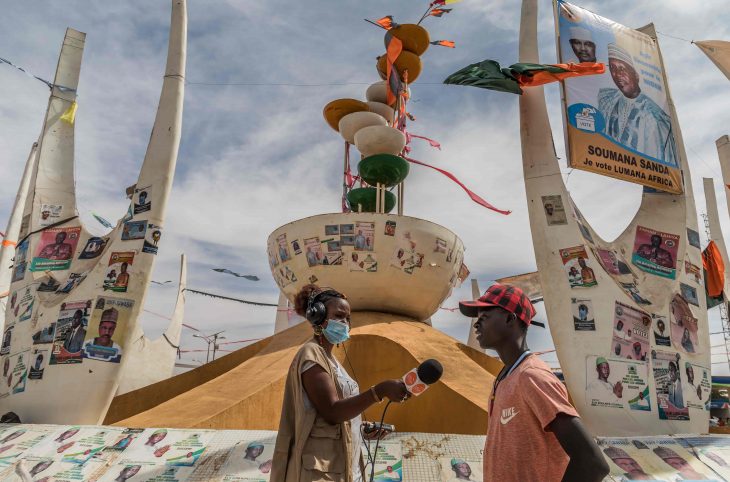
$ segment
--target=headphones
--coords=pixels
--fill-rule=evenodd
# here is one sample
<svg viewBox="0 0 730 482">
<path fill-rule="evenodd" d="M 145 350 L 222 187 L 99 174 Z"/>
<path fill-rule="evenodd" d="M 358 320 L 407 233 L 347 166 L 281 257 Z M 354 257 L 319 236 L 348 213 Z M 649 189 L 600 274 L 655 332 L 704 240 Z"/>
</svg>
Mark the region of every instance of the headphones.
<svg viewBox="0 0 730 482">
<path fill-rule="evenodd" d="M 321 296 L 326 295 L 342 298 L 342 295 L 337 291 L 330 289 L 326 289 L 316 293 L 312 293 L 309 297 L 305 314 L 306 319 L 314 326 L 319 326 L 325 322 L 327 311 L 324 302 L 318 300 Z"/>
</svg>

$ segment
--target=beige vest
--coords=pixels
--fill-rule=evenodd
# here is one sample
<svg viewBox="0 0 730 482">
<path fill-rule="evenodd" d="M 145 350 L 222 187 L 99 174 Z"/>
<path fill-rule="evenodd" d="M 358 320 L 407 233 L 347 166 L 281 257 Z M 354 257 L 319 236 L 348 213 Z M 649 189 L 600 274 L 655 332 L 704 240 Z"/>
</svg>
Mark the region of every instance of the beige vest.
<svg viewBox="0 0 730 482">
<path fill-rule="evenodd" d="M 305 409 L 304 398 L 305 393 L 300 374 L 302 365 L 309 360 L 320 365 L 332 378 L 338 393 L 338 397 L 342 400 L 342 392 L 336 380 L 325 350 L 312 339 L 302 346 L 295 356 L 290 367 L 286 382 L 281 418 L 276 442 L 270 482 L 304 482 L 325 481 L 352 482 L 352 470 L 351 466 L 352 442 L 350 420 L 333 426 L 319 416 L 315 408 Z"/>
</svg>

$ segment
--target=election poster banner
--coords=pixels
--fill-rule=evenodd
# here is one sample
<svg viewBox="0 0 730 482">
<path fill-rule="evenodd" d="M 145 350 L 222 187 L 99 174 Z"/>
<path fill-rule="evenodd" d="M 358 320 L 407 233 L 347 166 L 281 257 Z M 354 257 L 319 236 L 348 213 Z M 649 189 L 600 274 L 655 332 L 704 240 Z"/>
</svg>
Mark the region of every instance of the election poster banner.
<svg viewBox="0 0 730 482">
<path fill-rule="evenodd" d="M 597 407 L 620 408 L 641 411 L 651 411 L 651 400 L 648 382 L 648 363 L 618 358 L 610 358 L 601 356 L 589 355 L 586 362 L 586 387 L 587 399 L 591 406 Z"/>
<path fill-rule="evenodd" d="M 570 167 L 576 168 L 635 183 L 666 192 L 678 194 L 683 192 L 679 160 L 665 85 L 665 73 L 662 67 L 657 42 L 647 35 L 564 1 L 557 0 L 558 54 L 560 63 L 603 63 L 606 67 L 604 74 L 567 79 L 563 83 L 566 142 Z"/>
<path fill-rule="evenodd" d="M 682 381 L 682 375 L 679 368 L 681 359 L 680 353 L 656 351 L 652 351 L 653 374 L 656 388 L 658 408 L 659 410 L 659 419 L 664 420 L 690 420 L 689 410 L 684 400 L 684 385 Z"/>
<path fill-rule="evenodd" d="M 677 256 L 679 244 L 679 235 L 663 232 L 640 226 L 637 226 L 634 247 L 632 255 L 632 263 L 644 271 L 662 277 L 672 279 L 676 279 L 676 270 Z"/>
<path fill-rule="evenodd" d="M 623 358 L 643 361 L 647 359 L 647 355 L 649 350 L 649 331 L 652 325 L 651 316 L 647 313 L 617 301 L 616 300 L 614 312 L 614 329 L 612 343 L 613 355 Z"/>
</svg>

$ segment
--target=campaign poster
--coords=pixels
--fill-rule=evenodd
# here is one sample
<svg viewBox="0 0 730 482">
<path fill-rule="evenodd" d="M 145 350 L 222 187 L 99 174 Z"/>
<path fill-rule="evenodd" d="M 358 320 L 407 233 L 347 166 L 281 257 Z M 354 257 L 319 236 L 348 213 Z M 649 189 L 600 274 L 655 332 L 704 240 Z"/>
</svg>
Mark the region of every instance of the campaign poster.
<svg viewBox="0 0 730 482">
<path fill-rule="evenodd" d="M 79 259 L 94 259 L 101 255 L 109 240 L 108 238 L 96 237 L 92 237 L 87 240 L 86 244 L 79 254 Z"/>
<path fill-rule="evenodd" d="M 698 459 L 726 480 L 730 480 L 730 440 L 723 435 L 698 435 L 700 436 L 681 437 L 683 441 L 689 445 Z"/>
<path fill-rule="evenodd" d="M 188 429 L 184 430 L 147 428 L 143 433 L 139 434 L 136 440 L 123 453 L 120 463 L 126 464 L 145 463 L 152 462 L 158 464 L 164 464 L 172 466 L 193 466 L 204 452 L 215 434 L 215 431 L 201 430 L 196 431 Z"/>
<path fill-rule="evenodd" d="M 690 420 L 689 410 L 685 402 L 685 397 L 683 390 L 682 374 L 680 368 L 681 356 L 677 353 L 658 351 L 652 351 L 653 374 L 657 393 L 657 401 L 659 412 L 659 418 L 663 420 Z"/>
<path fill-rule="evenodd" d="M 457 276 L 458 280 L 462 282 L 467 279 L 470 273 L 470 271 L 466 265 L 466 264 L 462 262 L 459 269 Z"/>
<path fill-rule="evenodd" d="M 45 271 L 64 270 L 69 268 L 73 256 L 79 239 L 81 229 L 80 225 L 75 227 L 50 228 L 41 232 L 36 253 L 31 263 L 30 271 Z"/>
<path fill-rule="evenodd" d="M 614 323 L 613 342 L 614 348 L 613 355 L 622 358 L 644 361 L 648 359 L 649 345 L 649 333 L 652 324 L 651 317 L 648 313 L 617 301 L 614 310 Z M 619 345 L 623 347 L 619 353 L 615 347 Z M 624 341 L 628 342 L 628 344 L 622 343 Z"/>
<path fill-rule="evenodd" d="M 151 254 L 156 255 L 158 252 L 159 240 L 160 242 L 162 231 L 162 227 L 153 223 L 149 223 L 146 231 L 143 245 L 142 252 Z"/>
<path fill-rule="evenodd" d="M 296 256 L 302 253 L 300 242 L 298 239 L 291 241 L 291 246 Z"/>
<path fill-rule="evenodd" d="M 130 279 L 130 274 L 134 260 L 135 254 L 134 250 L 125 252 L 112 252 L 110 257 L 103 284 L 104 291 L 123 292 L 127 291 Z"/>
<path fill-rule="evenodd" d="M 115 363 L 120 363 L 123 352 L 123 342 L 129 322 L 134 304 L 133 300 L 120 299 L 107 297 L 97 297 L 88 327 L 87 336 L 83 346 L 82 354 L 83 358 Z"/>
<path fill-rule="evenodd" d="M 597 248 L 598 247 L 592 249 L 593 252 L 599 263 L 610 275 L 615 276 L 631 275 L 632 273 L 630 268 L 623 255 L 613 250 L 609 249 Z"/>
<path fill-rule="evenodd" d="M 687 232 L 688 242 L 690 245 L 699 249 L 701 248 L 700 239 L 699 233 L 696 231 L 689 228 L 687 228 Z"/>
<path fill-rule="evenodd" d="M 274 242 L 268 242 L 267 247 L 267 253 L 269 264 L 271 268 L 278 266 L 279 262 L 273 243 Z"/>
<path fill-rule="evenodd" d="M 358 251 L 373 251 L 374 247 L 374 240 L 375 236 L 374 231 L 375 222 L 356 222 L 355 226 L 354 249 Z"/>
<path fill-rule="evenodd" d="M 148 463 L 133 463 L 129 464 L 118 464 L 110 467 L 97 482 L 118 482 L 122 481 L 129 482 L 181 482 L 189 480 L 194 469 L 189 467 L 178 467 L 162 465 L 155 465 Z"/>
<path fill-rule="evenodd" d="M 593 269 L 588 266 L 588 258 L 585 247 L 581 245 L 575 247 L 560 249 L 560 254 L 569 283 L 572 288 L 578 287 L 582 288 L 596 286 L 597 282 Z"/>
<path fill-rule="evenodd" d="M 657 436 L 653 437 L 615 438 L 598 438 L 597 443 L 609 464 L 612 480 L 631 482 L 635 480 L 643 480 L 674 481 L 689 480 L 697 482 L 719 482 L 720 480 L 714 473 L 676 440 L 668 436 Z"/>
<path fill-rule="evenodd" d="M 696 288 L 680 282 L 680 290 L 682 295 L 687 301 L 687 302 L 696 306 L 699 306 L 699 301 L 697 292 Z"/>
<path fill-rule="evenodd" d="M 0 346 L 0 355 L 5 355 L 9 354 L 12 342 L 13 332 L 15 324 L 5 327 L 3 334 L 2 342 Z"/>
<path fill-rule="evenodd" d="M 547 223 L 549 226 L 560 225 L 567 225 L 567 218 L 565 209 L 560 195 L 541 196 Z"/>
<path fill-rule="evenodd" d="M 35 289 L 36 285 L 29 285 L 15 292 L 11 297 L 9 305 L 10 309 L 9 312 L 16 321 L 20 323 L 31 319 L 35 303 Z M 8 317 L 8 321 L 12 318 Z"/>
<path fill-rule="evenodd" d="M 679 368 L 684 371 L 683 380 L 685 384 L 683 391 L 687 407 L 710 411 L 711 380 L 709 369 L 705 367 L 685 361 Z"/>
<path fill-rule="evenodd" d="M 655 345 L 659 347 L 671 347 L 671 334 L 670 325 L 665 315 L 660 315 L 652 313 L 653 336 Z"/>
<path fill-rule="evenodd" d="M 348 257 L 349 270 L 352 272 L 377 272 L 377 268 L 378 266 L 376 253 L 371 253 L 351 252 Z"/>
<path fill-rule="evenodd" d="M 42 380 L 45 368 L 48 363 L 50 356 L 50 349 L 41 349 L 33 348 L 30 354 L 30 364 L 28 376 L 28 380 Z"/>
<path fill-rule="evenodd" d="M 326 237 L 327 236 L 338 235 L 340 234 L 339 230 L 340 226 L 338 225 L 325 225 L 324 229 Z"/>
<path fill-rule="evenodd" d="M 82 282 L 87 278 L 88 272 L 81 273 L 71 273 L 65 282 L 60 285 L 56 292 L 59 293 L 69 293 Z"/>
<path fill-rule="evenodd" d="M 641 294 L 638 288 L 634 282 L 619 282 L 619 285 L 624 292 L 633 299 L 634 302 L 640 305 L 650 305 L 652 304 L 650 300 L 643 296 Z"/>
<path fill-rule="evenodd" d="M 61 213 L 63 209 L 63 205 L 51 204 L 41 204 L 40 214 L 39 219 L 39 227 L 45 227 L 61 221 Z"/>
<path fill-rule="evenodd" d="M 106 446 L 117 440 L 118 436 L 122 432 L 122 428 L 102 427 L 90 427 L 88 428 L 82 428 L 75 438 L 74 443 L 71 447 L 63 452 L 61 461 L 79 464 L 83 464 L 93 457 L 99 456 Z"/>
<path fill-rule="evenodd" d="M 595 331 L 595 317 L 591 299 L 575 298 L 571 298 L 571 302 L 574 326 L 575 331 Z"/>
<path fill-rule="evenodd" d="M 371 463 L 366 463 L 364 473 L 369 477 L 372 470 L 373 474 L 373 480 L 380 482 L 386 481 L 393 482 L 399 482 L 403 480 L 403 466 L 402 447 L 400 442 L 392 442 L 382 441 L 378 444 L 377 454 L 374 453 L 376 444 L 375 441 L 364 441 L 368 445 L 375 461 L 375 467 L 373 472 Z M 478 472 L 465 480 L 482 480 L 481 472 Z M 477 468 L 481 469 L 481 464 L 478 464 Z"/>
<path fill-rule="evenodd" d="M 135 197 L 136 199 L 134 203 L 134 215 L 139 214 L 145 212 L 150 211 L 151 207 L 151 200 L 149 200 L 149 190 L 150 186 L 143 188 L 135 188 Z"/>
<path fill-rule="evenodd" d="M 14 464 L 17 459 L 30 449 L 42 441 L 48 434 L 48 428 L 35 425 L 27 425 L 19 426 L 15 426 L 9 426 L 0 432 L 0 467 L 5 467 Z M 27 463 L 29 471 L 34 465 L 34 463 Z"/>
<path fill-rule="evenodd" d="M 244 440 L 237 443 L 231 451 L 226 463 L 220 474 L 224 474 L 222 482 L 237 482 L 242 481 L 251 482 L 268 481 L 272 465 L 274 450 L 274 444 L 269 441 L 266 442 L 258 440 Z"/>
<path fill-rule="evenodd" d="M 685 269 L 686 274 L 690 275 L 697 284 L 702 284 L 702 270 L 699 266 L 695 265 L 686 259 L 685 259 L 684 263 Z"/>
<path fill-rule="evenodd" d="M 339 234 L 342 235 L 353 235 L 354 237 L 355 231 L 355 225 L 353 224 L 340 224 L 339 229 Z"/>
<path fill-rule="evenodd" d="M 605 73 L 567 79 L 563 82 L 564 106 L 569 163 L 571 167 L 596 173 L 676 194 L 683 192 L 679 160 L 665 89 L 665 78 L 656 41 L 647 35 L 629 28 L 562 0 L 558 1 L 559 63 L 605 63 Z"/>
<path fill-rule="evenodd" d="M 591 406 L 615 408 L 623 408 L 628 410 L 645 411 L 651 411 L 651 399 L 648 381 L 649 383 L 648 363 L 619 358 L 588 355 L 586 365 L 586 394 Z"/>
<path fill-rule="evenodd" d="M 323 265 L 342 265 L 343 260 L 344 256 L 341 251 L 337 251 L 333 252 L 327 252 L 323 261 Z"/>
<path fill-rule="evenodd" d="M 18 245 L 16 250 L 12 274 L 11 281 L 13 283 L 19 281 L 23 279 L 27 270 L 27 256 L 29 245 L 29 241 L 30 240 L 26 239 Z"/>
<path fill-rule="evenodd" d="M 690 306 L 685 298 L 679 294 L 675 294 L 670 304 L 671 338 L 674 347 L 686 353 L 696 353 L 699 348 L 698 325 L 698 320 L 693 314 Z"/>
<path fill-rule="evenodd" d="M 49 364 L 54 365 L 80 363 L 82 362 L 82 353 L 83 343 L 86 337 L 88 322 L 91 310 L 91 300 L 81 301 L 62 303 L 60 311 L 56 322 L 56 326 Z"/>
<path fill-rule="evenodd" d="M 679 235 L 666 233 L 637 225 L 636 234 L 632 256 L 632 264 L 644 271 L 659 276 L 671 279 L 676 279 L 676 271 L 677 255 L 679 244 Z"/>
<path fill-rule="evenodd" d="M 385 224 L 384 230 L 384 234 L 387 236 L 395 236 L 397 224 L 396 221 L 386 221 Z"/>
<path fill-rule="evenodd" d="M 26 350 L 15 354 L 11 354 L 8 358 L 10 365 L 10 373 L 7 382 L 9 386 L 10 393 L 15 394 L 25 391 L 27 381 L 29 360 L 30 356 L 30 350 Z"/>
<path fill-rule="evenodd" d="M 36 331 L 32 336 L 32 341 L 33 345 L 48 344 L 53 343 L 55 333 L 55 329 L 56 323 L 52 322 L 51 324 Z"/>
<path fill-rule="evenodd" d="M 126 221 L 123 226 L 121 238 L 123 241 L 144 239 L 146 234 L 147 226 L 147 221 Z"/>
<path fill-rule="evenodd" d="M 457 482 L 465 480 L 478 481 L 483 480 L 482 468 L 483 466 L 482 460 L 471 458 L 464 458 L 456 456 L 454 457 L 441 457 L 438 459 L 440 467 L 440 481 L 447 482 Z M 402 480 L 402 463 L 397 474 L 401 478 L 396 478 L 394 474 L 395 469 L 388 472 L 386 467 L 385 471 L 380 479 L 374 479 L 382 482 L 389 481 L 401 481 Z M 376 468 L 380 464 L 376 462 Z"/>
<path fill-rule="evenodd" d="M 324 256 L 319 238 L 320 237 L 315 237 L 311 238 L 304 238 L 304 247 L 306 255 L 307 262 L 310 267 L 323 264 Z"/>
<path fill-rule="evenodd" d="M 277 236 L 276 240 L 278 245 L 278 250 L 279 258 L 282 263 L 291 260 L 291 255 L 289 251 L 286 234 L 282 234 Z"/>
</svg>

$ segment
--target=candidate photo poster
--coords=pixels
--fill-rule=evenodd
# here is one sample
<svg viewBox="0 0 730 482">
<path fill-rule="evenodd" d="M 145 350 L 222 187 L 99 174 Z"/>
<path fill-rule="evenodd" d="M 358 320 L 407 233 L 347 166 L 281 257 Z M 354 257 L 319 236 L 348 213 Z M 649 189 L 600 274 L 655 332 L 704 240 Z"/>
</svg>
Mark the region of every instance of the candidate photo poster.
<svg viewBox="0 0 730 482">
<path fill-rule="evenodd" d="M 657 437 L 613 438 L 597 438 L 597 444 L 609 464 L 611 480 L 631 482 L 641 480 L 675 481 L 688 480 L 699 482 L 717 482 L 721 480 L 714 472 L 675 440 L 667 436 Z"/>
<path fill-rule="evenodd" d="M 82 354 L 83 358 L 115 363 L 120 363 L 123 353 L 124 338 L 134 304 L 133 300 L 104 297 L 97 297 L 89 324 L 86 338 L 83 347 Z"/>
<path fill-rule="evenodd" d="M 582 288 L 596 286 L 597 280 L 594 272 L 588 263 L 588 256 L 585 247 L 581 245 L 575 247 L 560 249 L 560 254 L 569 283 L 572 288 Z"/>
<path fill-rule="evenodd" d="M 652 324 L 650 314 L 617 301 L 615 303 L 611 355 L 622 358 L 627 359 L 643 361 L 647 360 L 649 349 L 649 332 Z"/>
<path fill-rule="evenodd" d="M 471 458 L 462 458 L 457 456 L 455 457 L 442 457 L 438 459 L 441 469 L 440 474 L 441 478 L 439 480 L 443 482 L 475 481 L 479 481 L 483 480 L 482 468 L 483 466 L 482 460 Z M 392 478 L 383 477 L 374 480 L 383 481 L 399 481 L 405 479 L 397 478 Z"/>
<path fill-rule="evenodd" d="M 640 269 L 646 272 L 662 277 L 672 279 L 676 279 L 676 274 L 677 256 L 679 244 L 679 235 L 662 232 L 641 226 L 637 226 L 632 258 L 632 263 Z"/>
<path fill-rule="evenodd" d="M 710 410 L 711 387 L 711 379 L 710 370 L 705 367 L 686 361 L 678 367 L 683 371 L 682 378 L 684 384 L 683 391 L 686 405 L 691 408 L 701 410 Z"/>
<path fill-rule="evenodd" d="M 677 353 L 658 351 L 652 351 L 652 358 L 653 374 L 656 388 L 659 419 L 664 420 L 690 420 L 689 410 L 685 400 L 683 378 L 683 374 L 680 368 L 682 364 L 681 356 Z"/>
<path fill-rule="evenodd" d="M 698 333 L 698 319 L 693 315 L 692 310 L 688 302 L 681 294 L 677 293 L 673 297 L 670 303 L 671 340 L 674 347 L 679 350 L 689 354 L 697 353 L 700 349 Z"/>
<path fill-rule="evenodd" d="M 41 232 L 36 253 L 31 263 L 30 271 L 44 271 L 65 270 L 69 268 L 77 246 L 79 239 L 81 227 L 48 228 Z"/>
<path fill-rule="evenodd" d="M 571 167 L 592 172 L 676 194 L 683 192 L 679 159 L 665 87 L 665 74 L 662 67 L 657 43 L 649 36 L 564 1 L 557 0 L 558 48 L 560 63 L 604 63 L 606 73 L 567 79 L 563 83 L 565 103 L 564 107 L 569 163 Z"/>
<path fill-rule="evenodd" d="M 586 360 L 586 394 L 590 405 L 596 407 L 617 408 L 640 411 L 651 411 L 651 397 L 648 384 L 648 363 L 617 358 L 589 355 Z"/>
<path fill-rule="evenodd" d="M 225 482 L 237 482 L 241 481 L 252 482 L 262 482 L 269 481 L 270 471 L 271 471 L 274 451 L 274 440 L 266 440 L 250 439 L 241 441 L 232 449 L 225 465 L 221 471 L 224 475 L 222 481 Z"/>
<path fill-rule="evenodd" d="M 205 430 L 185 430 L 148 428 L 136 437 L 133 443 L 123 452 L 120 463 L 130 465 L 165 464 L 169 466 L 193 466 L 203 454 L 216 432 Z"/>
<path fill-rule="evenodd" d="M 595 317 L 592 302 L 590 299 L 576 298 L 572 298 L 571 303 L 574 326 L 575 331 L 595 331 Z"/>
<path fill-rule="evenodd" d="M 91 300 L 63 303 L 57 319 L 54 337 L 49 364 L 54 365 L 70 364 L 82 362 L 82 350 L 88 326 L 88 321 L 91 310 Z"/>
</svg>

